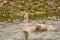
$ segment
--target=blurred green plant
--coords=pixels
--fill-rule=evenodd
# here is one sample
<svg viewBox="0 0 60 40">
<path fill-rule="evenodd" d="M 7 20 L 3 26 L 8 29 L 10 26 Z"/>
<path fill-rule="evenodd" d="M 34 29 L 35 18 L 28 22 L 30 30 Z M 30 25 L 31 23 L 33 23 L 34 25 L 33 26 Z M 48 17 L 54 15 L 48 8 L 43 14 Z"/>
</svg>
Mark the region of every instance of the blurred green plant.
<svg viewBox="0 0 60 40">
<path fill-rule="evenodd" d="M 2 3 L 2 7 L 0 4 L 0 20 L 2 19 L 2 20 L 6 19 L 5 20 L 10 19 L 14 20 L 12 19 L 20 19 L 20 14 L 21 10 L 23 13 L 24 11 L 28 13 L 38 13 L 40 14 L 29 14 L 29 19 L 33 20 L 36 19 L 42 18 L 50 16 L 60 16 L 60 1 L 58 0 L 1 0 L 1 4 L 0 2 L 1 5 Z M 40 12 L 41 12 L 42 13 L 40 13 Z M 43 13 L 44 12 L 46 13 Z"/>
</svg>

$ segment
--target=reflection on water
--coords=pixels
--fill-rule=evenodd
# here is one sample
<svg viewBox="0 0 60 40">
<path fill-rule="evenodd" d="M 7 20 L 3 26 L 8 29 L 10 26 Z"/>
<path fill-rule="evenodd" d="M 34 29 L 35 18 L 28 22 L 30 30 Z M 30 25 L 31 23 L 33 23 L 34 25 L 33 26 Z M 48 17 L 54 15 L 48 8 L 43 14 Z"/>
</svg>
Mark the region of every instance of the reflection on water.
<svg viewBox="0 0 60 40">
<path fill-rule="evenodd" d="M 20 23 L 18 24 L 12 23 L 0 22 L 0 40 L 24 40 L 23 25 L 25 23 Z M 37 32 L 29 33 L 29 39 L 32 40 L 60 40 L 60 21 L 56 21 L 44 20 L 37 20 L 39 21 L 35 20 L 34 21 L 30 21 L 29 23 L 29 27 L 30 26 L 37 22 L 47 24 L 45 25 L 50 25 L 56 28 L 58 30 L 54 31 L 49 31 L 41 32 Z"/>
</svg>

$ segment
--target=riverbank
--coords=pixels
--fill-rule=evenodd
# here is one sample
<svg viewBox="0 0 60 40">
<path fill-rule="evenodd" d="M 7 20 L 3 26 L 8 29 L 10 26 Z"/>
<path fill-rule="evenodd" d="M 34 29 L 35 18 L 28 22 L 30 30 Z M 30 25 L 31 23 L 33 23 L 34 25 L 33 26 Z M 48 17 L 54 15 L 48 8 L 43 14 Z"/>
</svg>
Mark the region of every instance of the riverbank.
<svg viewBox="0 0 60 40">
<path fill-rule="evenodd" d="M 42 19 L 47 19 L 51 20 L 51 17 L 53 19 L 57 19 L 60 18 L 60 14 L 52 13 L 35 13 L 37 14 L 33 13 L 28 13 L 28 16 L 29 20 L 33 20 Z M 13 12 L 6 12 L 4 13 L 0 13 L 0 21 L 4 21 L 13 22 L 13 20 L 21 20 L 21 13 Z M 53 18 L 53 17 L 54 17 L 55 18 Z"/>
</svg>

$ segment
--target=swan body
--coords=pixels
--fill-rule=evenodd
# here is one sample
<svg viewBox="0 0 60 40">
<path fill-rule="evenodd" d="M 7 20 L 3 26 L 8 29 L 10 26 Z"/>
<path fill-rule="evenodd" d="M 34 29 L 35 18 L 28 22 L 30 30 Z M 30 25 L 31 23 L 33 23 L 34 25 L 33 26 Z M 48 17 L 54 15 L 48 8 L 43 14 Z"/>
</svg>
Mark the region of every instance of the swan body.
<svg viewBox="0 0 60 40">
<path fill-rule="evenodd" d="M 38 31 L 50 31 L 55 30 L 55 28 L 51 26 L 49 26 L 42 24 L 37 23 L 35 24 L 29 28 L 30 33 L 31 32 Z"/>
</svg>

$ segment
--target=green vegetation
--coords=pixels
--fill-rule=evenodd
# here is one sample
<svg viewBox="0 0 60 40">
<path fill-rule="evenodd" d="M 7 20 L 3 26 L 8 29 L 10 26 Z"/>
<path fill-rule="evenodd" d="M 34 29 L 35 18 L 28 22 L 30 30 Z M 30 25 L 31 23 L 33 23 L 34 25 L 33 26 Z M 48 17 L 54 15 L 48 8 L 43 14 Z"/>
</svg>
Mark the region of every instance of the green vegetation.
<svg viewBox="0 0 60 40">
<path fill-rule="evenodd" d="M 19 19 L 20 17 L 18 14 L 20 13 L 9 11 L 8 12 L 4 12 L 0 13 L 0 21 L 7 21 L 9 19 L 14 20 L 15 19 Z"/>
<path fill-rule="evenodd" d="M 28 15 L 30 20 L 39 19 L 44 19 L 42 18 L 47 19 L 48 19 L 48 17 L 56 16 L 56 13 L 55 15 L 52 13 L 45 13 L 41 14 L 30 14 Z"/>
<path fill-rule="evenodd" d="M 35 19 L 42 18 L 50 16 L 56 16 L 54 15 L 59 16 L 60 16 L 60 0 L 1 0 L 0 3 L 0 22 L 2 20 L 6 20 L 11 19 L 12 20 L 16 19 L 20 19 L 21 11 L 23 12 L 32 13 L 32 14 L 29 14 L 29 19 L 33 19 L 31 20 Z M 40 14 L 33 14 L 34 13 L 38 13 Z M 40 12 L 41 12 L 42 13 L 40 13 Z"/>
<path fill-rule="evenodd" d="M 0 17 L 0 21 L 8 21 L 9 18 L 11 21 L 16 19 L 20 19 L 21 17 L 21 13 L 20 13 L 9 11 L 10 12 L 1 13 L 3 14 L 0 13 L 1 14 Z M 31 15 L 29 12 L 28 17 L 30 20 L 41 19 L 45 18 L 46 19 L 49 17 L 56 16 L 60 16 L 60 14 L 56 15 L 58 14 L 48 13 L 43 13 L 35 14 L 31 13 Z"/>
</svg>

